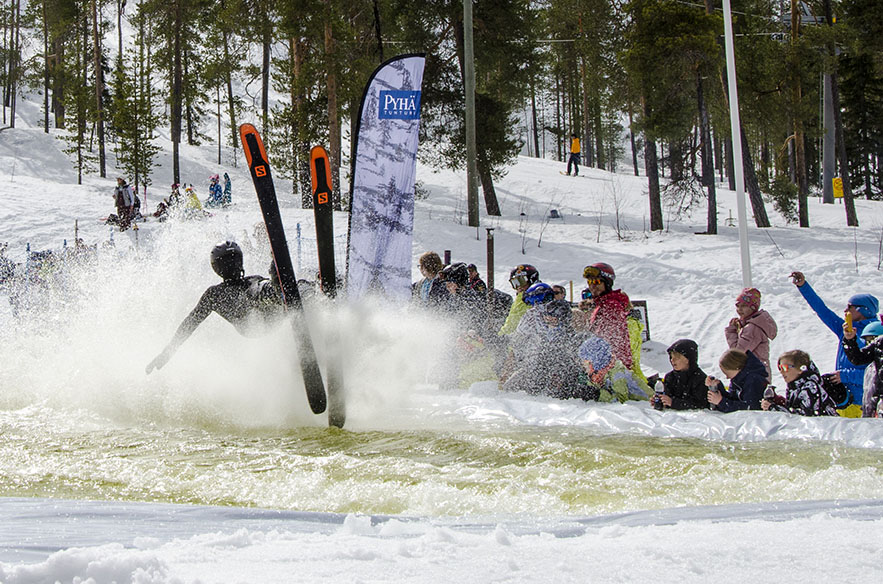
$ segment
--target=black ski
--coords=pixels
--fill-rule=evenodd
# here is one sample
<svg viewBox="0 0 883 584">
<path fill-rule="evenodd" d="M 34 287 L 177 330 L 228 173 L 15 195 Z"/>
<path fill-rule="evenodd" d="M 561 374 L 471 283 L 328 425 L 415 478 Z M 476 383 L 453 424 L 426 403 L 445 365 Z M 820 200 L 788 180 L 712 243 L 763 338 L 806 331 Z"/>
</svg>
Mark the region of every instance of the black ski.
<svg viewBox="0 0 883 584">
<path fill-rule="evenodd" d="M 322 289 L 325 294 L 332 298 L 336 295 L 336 272 L 333 239 L 333 218 L 331 176 L 329 160 L 327 152 L 322 146 L 316 146 L 311 149 L 311 164 L 310 169 L 313 194 L 313 203 L 317 237 L 318 258 Z"/>
<path fill-rule="evenodd" d="M 315 351 L 303 312 L 303 306 L 289 252 L 265 148 L 260 136 L 255 127 L 250 124 L 242 124 L 240 128 L 240 137 L 252 177 L 269 238 L 272 253 L 282 291 L 284 304 L 292 315 L 292 328 L 298 342 L 301 368 L 308 400 L 312 411 L 318 415 L 326 410 L 326 394 Z"/>
<path fill-rule="evenodd" d="M 316 146 L 311 149 L 310 169 L 317 242 L 319 267 L 322 291 L 330 298 L 335 298 L 337 291 L 337 279 L 334 252 L 334 247 L 331 169 L 327 152 L 322 146 Z M 329 426 L 342 428 L 346 419 L 344 388 L 342 374 L 335 360 L 330 359 L 327 367 L 328 419 Z M 333 332 L 328 341 L 334 347 L 339 346 L 341 337 Z"/>
</svg>

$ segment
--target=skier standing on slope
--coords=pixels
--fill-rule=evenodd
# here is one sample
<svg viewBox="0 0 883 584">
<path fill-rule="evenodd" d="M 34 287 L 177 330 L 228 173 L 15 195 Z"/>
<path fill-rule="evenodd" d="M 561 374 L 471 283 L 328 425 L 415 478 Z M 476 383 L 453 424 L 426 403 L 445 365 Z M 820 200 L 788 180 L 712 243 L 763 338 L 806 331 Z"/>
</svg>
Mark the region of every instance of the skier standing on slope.
<svg viewBox="0 0 883 584">
<path fill-rule="evenodd" d="M 567 175 L 571 175 L 571 167 L 573 167 L 573 175 L 578 177 L 579 170 L 579 166 L 581 155 L 581 148 L 580 141 L 577 134 L 573 133 L 571 136 L 570 152 L 567 167 Z"/>
<path fill-rule="evenodd" d="M 233 240 L 215 245 L 211 253 L 211 265 L 215 272 L 223 279 L 222 283 L 211 286 L 204 292 L 197 305 L 179 326 L 173 338 L 163 351 L 146 366 L 147 374 L 163 367 L 179 347 L 211 313 L 215 312 L 232 324 L 244 336 L 257 336 L 282 314 L 282 300 L 278 281 L 255 275 L 246 277 L 243 268 L 243 256 L 240 247 Z M 275 273 L 275 269 L 271 269 L 271 274 Z"/>
</svg>

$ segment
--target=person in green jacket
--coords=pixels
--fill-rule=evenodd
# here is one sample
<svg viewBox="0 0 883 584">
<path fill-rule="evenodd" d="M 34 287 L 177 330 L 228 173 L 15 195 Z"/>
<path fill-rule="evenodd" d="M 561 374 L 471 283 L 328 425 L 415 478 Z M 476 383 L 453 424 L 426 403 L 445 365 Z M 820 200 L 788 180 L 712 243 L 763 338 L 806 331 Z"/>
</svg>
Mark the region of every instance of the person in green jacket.
<svg viewBox="0 0 883 584">
<path fill-rule="evenodd" d="M 498 333 L 501 336 L 508 336 L 515 332 L 522 317 L 530 307 L 523 300 L 524 292 L 533 284 L 539 281 L 539 272 L 535 267 L 529 264 L 522 264 L 515 267 L 510 273 L 510 277 L 509 281 L 516 293 L 515 300 L 503 325 Z"/>
</svg>

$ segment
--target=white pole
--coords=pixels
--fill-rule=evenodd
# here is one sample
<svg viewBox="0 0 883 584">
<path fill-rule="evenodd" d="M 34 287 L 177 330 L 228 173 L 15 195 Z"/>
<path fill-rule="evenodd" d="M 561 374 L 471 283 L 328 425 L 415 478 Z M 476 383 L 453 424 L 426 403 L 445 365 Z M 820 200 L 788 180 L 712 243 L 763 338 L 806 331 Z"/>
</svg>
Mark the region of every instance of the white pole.
<svg viewBox="0 0 883 584">
<path fill-rule="evenodd" d="M 744 287 L 751 287 L 751 275 L 750 256 L 747 229 L 747 219 L 742 151 L 741 128 L 738 100 L 734 53 L 732 22 L 730 0 L 723 0 L 723 8 L 725 35 L 725 47 L 727 70 L 733 158 L 737 199 L 737 211 L 739 227 L 743 283 Z"/>
</svg>

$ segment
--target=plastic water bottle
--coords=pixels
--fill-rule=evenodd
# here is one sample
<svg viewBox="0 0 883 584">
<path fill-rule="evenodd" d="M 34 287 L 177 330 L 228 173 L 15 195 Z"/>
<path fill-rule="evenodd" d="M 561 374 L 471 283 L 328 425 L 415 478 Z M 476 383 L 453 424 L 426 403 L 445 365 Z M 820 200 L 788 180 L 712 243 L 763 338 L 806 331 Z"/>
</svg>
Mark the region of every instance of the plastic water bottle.
<svg viewBox="0 0 883 584">
<path fill-rule="evenodd" d="M 664 385 L 662 380 L 657 380 L 654 386 L 654 401 L 653 405 L 654 409 L 662 411 L 664 409 L 664 405 L 661 400 L 661 397 L 664 393 Z"/>
</svg>

